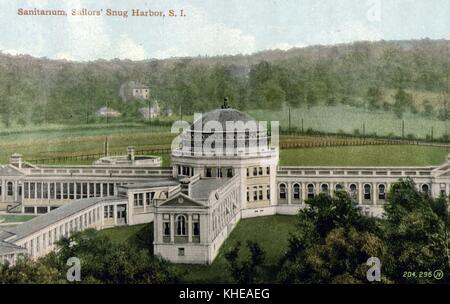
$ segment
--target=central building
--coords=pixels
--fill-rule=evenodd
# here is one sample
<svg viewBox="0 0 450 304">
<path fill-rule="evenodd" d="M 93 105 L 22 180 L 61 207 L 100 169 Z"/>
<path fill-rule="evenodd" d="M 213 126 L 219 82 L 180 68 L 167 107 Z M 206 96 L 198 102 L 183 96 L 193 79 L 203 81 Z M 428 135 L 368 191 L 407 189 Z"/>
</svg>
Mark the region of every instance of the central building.
<svg viewBox="0 0 450 304">
<path fill-rule="evenodd" d="M 195 118 L 193 123 L 181 133 L 172 150 L 171 158 L 174 178 L 180 182 L 179 193 L 172 195 L 170 199 L 155 206 L 155 253 L 175 262 L 196 263 L 210 263 L 217 254 L 219 248 L 241 217 L 248 217 L 274 213 L 270 207 L 276 205 L 277 201 L 276 171 L 278 162 L 278 149 L 273 147 L 267 128 L 240 111 L 227 107 L 226 104 L 221 108 Z"/>
</svg>

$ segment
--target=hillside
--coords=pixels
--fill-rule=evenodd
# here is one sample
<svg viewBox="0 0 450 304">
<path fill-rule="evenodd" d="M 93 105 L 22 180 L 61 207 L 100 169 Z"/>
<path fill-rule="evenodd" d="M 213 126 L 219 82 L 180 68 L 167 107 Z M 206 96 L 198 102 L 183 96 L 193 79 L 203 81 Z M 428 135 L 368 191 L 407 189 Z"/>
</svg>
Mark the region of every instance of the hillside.
<svg viewBox="0 0 450 304">
<path fill-rule="evenodd" d="M 177 113 L 181 109 L 184 114 L 207 110 L 217 106 L 225 96 L 229 96 L 233 106 L 242 109 L 278 109 L 281 102 L 292 107 L 342 104 L 376 110 L 393 111 L 400 118 L 405 112 L 422 113 L 445 121 L 449 119 L 449 80 L 448 76 L 450 65 L 449 53 L 450 41 L 442 40 L 361 42 L 331 46 L 314 46 L 283 51 L 279 50 L 262 52 L 246 56 L 203 57 L 137 61 L 121 60 L 82 62 L 72 62 L 33 57 L 25 55 L 13 56 L 0 53 L 0 90 L 1 122 L 3 126 L 51 123 L 91 123 L 99 120 L 94 115 L 96 109 L 107 104 L 126 114 L 121 120 L 133 120 L 137 119 L 136 106 L 131 103 L 125 104 L 120 100 L 118 92 L 122 83 L 133 80 L 148 84 L 152 91 L 152 97 L 160 101 L 163 108 L 169 108 Z"/>
</svg>

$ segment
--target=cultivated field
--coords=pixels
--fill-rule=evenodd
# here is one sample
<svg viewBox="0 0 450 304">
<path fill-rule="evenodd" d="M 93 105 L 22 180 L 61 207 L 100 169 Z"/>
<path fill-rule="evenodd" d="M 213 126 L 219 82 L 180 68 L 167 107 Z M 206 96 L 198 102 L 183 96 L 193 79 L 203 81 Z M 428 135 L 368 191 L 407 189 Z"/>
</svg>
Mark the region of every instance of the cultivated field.
<svg viewBox="0 0 450 304">
<path fill-rule="evenodd" d="M 357 130 L 361 135 L 363 132 L 363 124 L 365 124 L 365 134 L 372 134 L 376 133 L 379 136 L 386 136 L 393 135 L 398 137 L 402 136 L 402 119 L 397 118 L 394 113 L 381 110 L 370 110 L 344 105 L 339 105 L 335 106 L 316 106 L 309 109 L 305 107 L 303 108 L 291 109 L 291 128 L 296 128 L 301 130 L 303 119 L 303 126 L 304 132 L 310 128 L 316 131 L 332 133 L 343 133 L 352 134 Z M 420 114 L 405 113 L 404 118 L 404 135 L 412 134 L 417 138 L 424 138 L 431 135 L 431 130 L 433 127 L 433 138 L 439 138 L 446 134 L 450 135 L 450 121 L 444 121 L 429 117 L 425 117 Z M 260 121 L 279 121 L 281 127 L 287 129 L 289 124 L 289 112 L 288 108 L 284 107 L 279 110 L 270 111 L 266 110 L 253 110 L 248 112 L 255 118 Z"/>
</svg>

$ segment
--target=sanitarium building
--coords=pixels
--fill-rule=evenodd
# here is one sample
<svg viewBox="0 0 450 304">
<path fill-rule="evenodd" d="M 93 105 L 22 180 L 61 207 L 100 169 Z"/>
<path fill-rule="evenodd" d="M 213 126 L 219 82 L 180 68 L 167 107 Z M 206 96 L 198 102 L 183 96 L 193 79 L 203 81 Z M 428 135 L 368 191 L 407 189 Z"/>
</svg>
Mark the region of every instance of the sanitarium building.
<svg viewBox="0 0 450 304">
<path fill-rule="evenodd" d="M 89 228 L 100 229 L 123 225 L 131 225 L 154 222 L 154 253 L 175 263 L 212 263 L 221 246 L 241 218 L 278 214 L 294 214 L 305 206 L 304 201 L 322 192 L 333 195 L 334 191 L 347 191 L 368 215 L 381 216 L 389 186 L 400 178 L 411 177 L 421 191 L 428 192 L 434 197 L 450 193 L 450 161 L 440 166 L 418 167 L 326 167 L 278 166 L 278 148 L 271 139 L 267 129 L 245 114 L 224 105 L 222 108 L 206 113 L 191 126 L 185 129 L 172 149 L 172 166 L 168 168 L 160 167 L 160 158 L 149 156 L 136 156 L 133 147 L 128 147 L 128 153 L 121 157 L 105 157 L 88 166 L 36 166 L 26 162 L 17 154 L 11 156 L 10 164 L 0 166 L 0 207 L 13 211 L 28 214 L 38 214 L 35 218 L 12 228 L 0 228 L 0 261 L 8 260 L 14 262 L 19 255 L 27 255 L 34 258 L 44 255 L 55 249 L 55 242 L 75 232 Z M 204 150 L 205 142 L 209 148 Z"/>
</svg>

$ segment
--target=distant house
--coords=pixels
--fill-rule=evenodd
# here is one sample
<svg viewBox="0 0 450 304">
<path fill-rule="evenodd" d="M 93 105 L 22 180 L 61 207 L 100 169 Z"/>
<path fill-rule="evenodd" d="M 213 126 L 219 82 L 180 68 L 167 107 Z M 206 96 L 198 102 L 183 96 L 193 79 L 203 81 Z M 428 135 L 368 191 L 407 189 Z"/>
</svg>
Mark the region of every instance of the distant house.
<svg viewBox="0 0 450 304">
<path fill-rule="evenodd" d="M 161 114 L 161 110 L 157 101 L 151 101 L 148 106 L 140 108 L 139 111 L 143 116 L 146 120 L 152 119 L 160 116 Z"/>
<path fill-rule="evenodd" d="M 133 81 L 129 81 L 121 86 L 119 94 L 124 102 L 128 101 L 131 99 L 141 99 L 146 100 L 150 98 L 150 90 L 149 86 Z"/>
<path fill-rule="evenodd" d="M 121 115 L 121 113 L 117 111 L 112 109 L 105 106 L 103 107 L 102 107 L 96 111 L 96 116 L 101 117 L 117 117 Z"/>
</svg>

